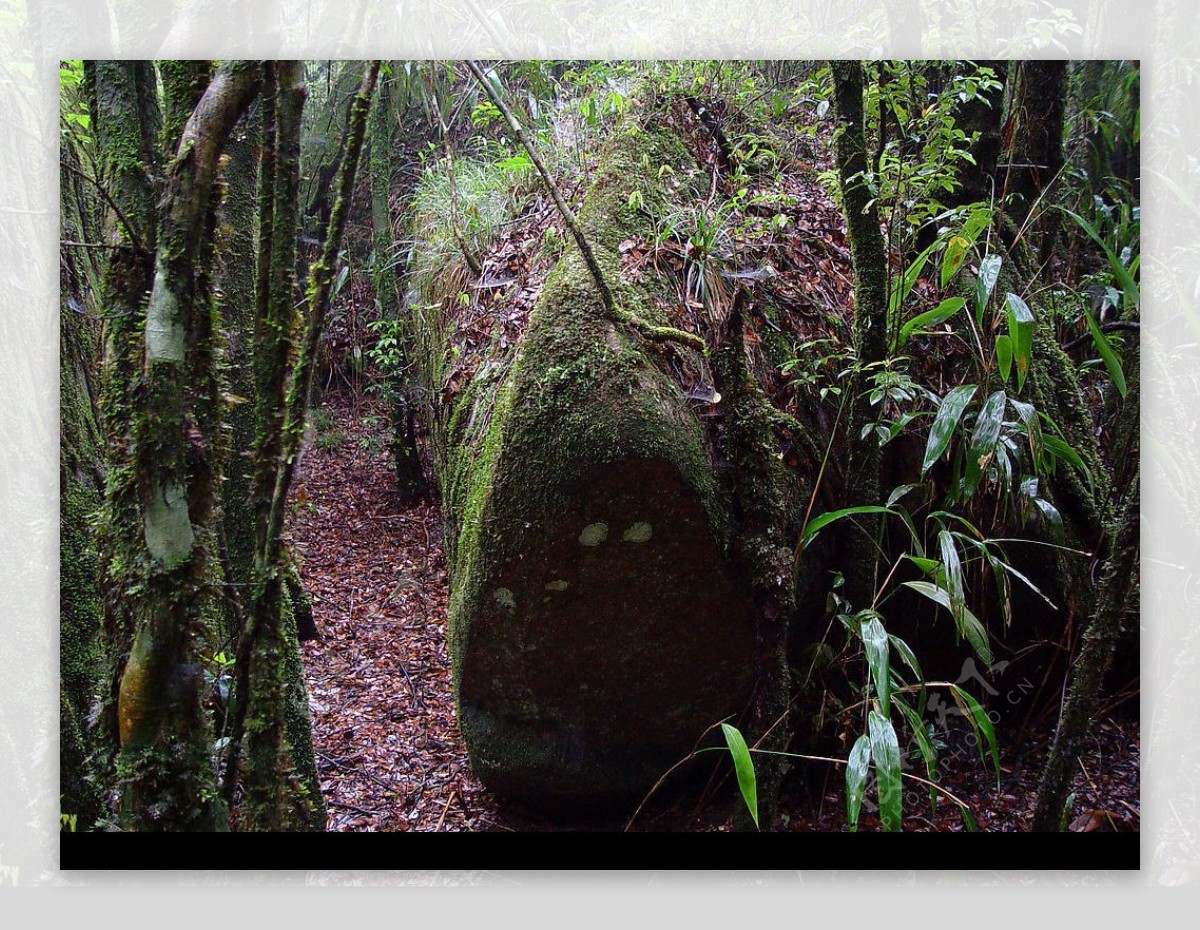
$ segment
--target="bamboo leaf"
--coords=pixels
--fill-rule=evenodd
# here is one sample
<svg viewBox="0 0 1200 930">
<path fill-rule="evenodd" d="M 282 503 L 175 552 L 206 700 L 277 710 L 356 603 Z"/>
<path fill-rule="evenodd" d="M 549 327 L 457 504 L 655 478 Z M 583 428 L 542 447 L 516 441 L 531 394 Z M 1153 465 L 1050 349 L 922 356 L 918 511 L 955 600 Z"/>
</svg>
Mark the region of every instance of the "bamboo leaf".
<svg viewBox="0 0 1200 930">
<path fill-rule="evenodd" d="M 941 530 L 938 535 L 939 546 L 946 575 L 947 589 L 950 596 L 951 608 L 956 624 L 961 627 L 963 623 L 963 612 L 965 608 L 965 589 L 961 562 L 951 534 L 948 530 Z"/>
<path fill-rule="evenodd" d="M 889 301 L 889 316 L 894 319 L 896 314 L 915 284 L 930 256 L 939 243 L 935 242 L 919 254 L 908 267 L 905 271 L 898 286 L 891 293 Z"/>
<path fill-rule="evenodd" d="M 1014 398 L 1010 398 L 1009 401 L 1024 426 L 1024 431 L 1029 443 L 1032 456 L 1035 462 L 1040 461 L 1041 451 L 1041 431 L 1036 409 L 1032 404 L 1022 402 Z"/>
<path fill-rule="evenodd" d="M 1013 357 L 1013 351 L 1011 339 L 1008 335 L 1001 334 L 996 337 L 995 346 L 995 354 L 1001 375 L 1005 383 L 1010 379 Z"/>
<path fill-rule="evenodd" d="M 992 723 L 986 712 L 974 697 L 964 690 L 956 685 L 952 685 L 951 689 L 956 701 L 981 736 L 979 749 L 981 761 L 983 757 L 983 742 L 987 743 L 997 779 L 998 785 L 1000 778 L 1000 769 L 998 748 Z"/>
<path fill-rule="evenodd" d="M 966 474 L 964 478 L 964 495 L 970 498 L 981 479 L 988 460 L 994 453 L 999 437 L 1007 398 L 1004 391 L 997 391 L 988 397 L 978 414 L 966 455 Z"/>
<path fill-rule="evenodd" d="M 903 347 L 913 332 L 923 328 L 936 325 L 950 318 L 965 306 L 966 300 L 961 297 L 952 297 L 944 300 L 936 307 L 909 320 L 901 329 L 898 340 L 897 348 Z"/>
<path fill-rule="evenodd" d="M 866 735 L 860 735 L 856 741 L 849 755 L 846 770 L 847 819 L 850 832 L 856 832 L 871 759 L 870 741 Z"/>
<path fill-rule="evenodd" d="M 976 385 L 961 385 L 949 391 L 942 400 L 930 432 L 925 452 L 922 468 L 922 475 L 939 459 L 949 445 L 955 429 L 967 406 L 975 395 L 977 389 Z"/>
<path fill-rule="evenodd" d="M 899 745 L 894 728 L 887 718 L 872 710 L 868 716 L 868 728 L 876 778 L 876 783 L 881 821 L 886 832 L 899 832 L 902 827 L 902 792 Z"/>
<path fill-rule="evenodd" d="M 1065 538 L 1064 528 L 1061 514 L 1053 504 L 1040 496 L 1033 498 L 1033 502 L 1050 526 L 1056 541 L 1060 545 L 1064 544 Z"/>
<path fill-rule="evenodd" d="M 924 681 L 924 677 L 919 663 L 914 653 L 904 640 L 894 635 L 889 633 L 888 638 L 892 648 L 893 648 L 904 662 L 914 673 L 918 681 Z"/>
<path fill-rule="evenodd" d="M 1085 307 L 1084 312 L 1093 340 L 1111 378 L 1122 398 L 1126 397 L 1128 389 L 1120 361 L 1107 338 L 1089 310 Z"/>
<path fill-rule="evenodd" d="M 894 513 L 890 508 L 876 505 L 862 505 L 824 513 L 810 521 L 805 527 L 802 535 L 806 545 L 826 525 L 844 517 L 857 514 L 880 513 Z"/>
<path fill-rule="evenodd" d="M 1022 388 L 1031 362 L 1034 319 L 1032 312 L 1024 300 L 1010 291 L 1006 297 L 1009 336 L 1012 344 L 1013 357 L 1016 364 L 1018 379 L 1018 391 Z"/>
<path fill-rule="evenodd" d="M 877 616 L 873 616 L 860 626 L 860 634 L 863 642 L 869 668 L 880 704 L 885 714 L 889 712 L 891 691 L 888 635 Z"/>
<path fill-rule="evenodd" d="M 978 619 L 970 610 L 964 607 L 962 614 L 962 624 L 959 628 L 960 634 L 964 636 L 982 661 L 990 665 L 993 660 L 993 654 L 988 643 L 986 630 Z M 921 581 L 908 581 L 903 584 L 949 610 L 953 614 L 950 595 L 945 589 L 933 583 Z"/>
<path fill-rule="evenodd" d="M 1046 450 L 1050 452 L 1055 458 L 1064 459 L 1083 473 L 1090 485 L 1093 483 L 1093 478 L 1090 470 L 1075 450 L 1065 441 L 1050 433 L 1043 433 L 1042 442 Z"/>
<path fill-rule="evenodd" d="M 919 714 L 897 695 L 893 695 L 893 702 L 906 719 L 913 734 L 924 763 L 928 781 L 936 782 L 936 752 L 931 744 L 923 722 Z M 931 811 L 936 811 L 936 789 L 931 785 L 929 791 Z"/>
<path fill-rule="evenodd" d="M 1127 307 L 1136 308 L 1140 303 L 1140 291 L 1130 272 L 1111 248 L 1090 223 L 1081 216 L 1065 208 L 1057 207 L 1075 221 L 1093 241 L 1099 245 L 1107 257 L 1113 276 L 1123 292 Z"/>
<path fill-rule="evenodd" d="M 984 311 L 997 282 L 1002 265 L 1002 256 L 993 254 L 985 257 L 980 263 L 979 271 L 976 283 L 976 321 L 982 329 Z"/>
<path fill-rule="evenodd" d="M 734 765 L 739 788 L 755 826 L 759 827 L 756 777 L 753 762 L 744 738 L 738 729 L 726 723 L 722 723 L 722 728 Z"/>
</svg>

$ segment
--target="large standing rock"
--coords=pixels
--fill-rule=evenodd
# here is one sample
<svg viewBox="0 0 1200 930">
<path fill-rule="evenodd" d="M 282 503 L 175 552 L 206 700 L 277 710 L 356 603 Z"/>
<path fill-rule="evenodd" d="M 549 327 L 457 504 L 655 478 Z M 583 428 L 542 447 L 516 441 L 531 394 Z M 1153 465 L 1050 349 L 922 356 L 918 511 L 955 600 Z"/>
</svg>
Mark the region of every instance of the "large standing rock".
<svg viewBox="0 0 1200 930">
<path fill-rule="evenodd" d="M 754 672 L 754 624 L 726 555 L 729 520 L 701 427 L 658 355 L 635 330 L 608 317 L 581 257 L 572 247 L 550 275 L 511 365 L 497 359 L 482 365 L 452 413 L 442 458 L 452 566 L 450 641 L 460 723 L 475 770 L 495 790 L 545 807 L 592 806 L 638 797 L 693 747 L 705 729 L 746 706 Z M 685 174 L 691 158 L 672 136 L 630 120 L 608 143 L 579 219 L 610 282 L 619 281 L 618 243 L 646 222 L 629 203 L 635 187 L 652 203 L 654 179 L 664 163 Z M 618 300 L 640 316 L 652 316 L 645 290 L 621 287 Z"/>
</svg>

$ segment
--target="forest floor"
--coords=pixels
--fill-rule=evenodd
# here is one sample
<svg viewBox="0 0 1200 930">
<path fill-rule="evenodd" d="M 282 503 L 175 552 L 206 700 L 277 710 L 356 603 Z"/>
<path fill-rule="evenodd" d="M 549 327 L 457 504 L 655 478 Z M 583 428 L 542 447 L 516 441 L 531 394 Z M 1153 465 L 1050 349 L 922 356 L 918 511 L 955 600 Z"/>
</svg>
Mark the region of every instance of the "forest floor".
<svg viewBox="0 0 1200 930">
<path fill-rule="evenodd" d="M 329 393 L 319 421 L 322 425 L 305 455 L 292 504 L 290 534 L 323 639 L 303 644 L 318 763 L 331 831 L 521 831 L 626 829 L 628 818 L 582 821 L 549 818 L 495 797 L 473 773 L 455 719 L 446 636 L 447 568 L 442 546 L 441 514 L 436 502 L 398 507 L 387 451 L 387 417 L 369 401 L 356 405 L 348 395 Z M 1043 714 L 1019 746 L 1002 750 L 1000 785 L 949 717 L 936 781 L 967 803 L 982 830 L 1022 830 L 1027 825 L 1053 720 Z M 1140 738 L 1135 709 L 1126 704 L 1096 726 L 1085 753 L 1070 824 L 1074 831 L 1139 829 Z M 653 797 L 631 825 L 634 830 L 732 831 L 737 802 L 726 758 L 707 783 L 702 771 L 693 788 Z M 844 831 L 843 773 L 831 763 L 803 761 L 786 783 L 781 806 L 784 830 Z M 941 802 L 932 814 L 924 789 L 916 782 L 905 803 L 906 830 L 964 830 L 956 805 Z M 880 828 L 868 797 L 860 825 L 866 831 Z M 996 725 L 1003 744 L 1005 720 Z"/>
</svg>

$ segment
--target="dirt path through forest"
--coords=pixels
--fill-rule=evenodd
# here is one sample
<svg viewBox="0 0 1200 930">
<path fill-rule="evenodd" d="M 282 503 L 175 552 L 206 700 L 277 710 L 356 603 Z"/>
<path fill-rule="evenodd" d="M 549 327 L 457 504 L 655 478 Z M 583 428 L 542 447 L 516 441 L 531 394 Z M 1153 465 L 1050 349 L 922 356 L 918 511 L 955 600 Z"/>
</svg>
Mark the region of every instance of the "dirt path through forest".
<svg viewBox="0 0 1200 930">
<path fill-rule="evenodd" d="M 455 726 L 445 631 L 447 583 L 440 517 L 436 505 L 422 504 L 404 511 L 397 506 L 380 417 L 365 405 L 356 418 L 350 404 L 334 395 L 322 424 L 304 460 L 292 507 L 291 532 L 323 641 L 303 644 L 317 758 L 329 811 L 328 830 L 379 831 L 488 829 L 478 798 L 484 790 L 469 770 L 465 749 Z"/>
</svg>

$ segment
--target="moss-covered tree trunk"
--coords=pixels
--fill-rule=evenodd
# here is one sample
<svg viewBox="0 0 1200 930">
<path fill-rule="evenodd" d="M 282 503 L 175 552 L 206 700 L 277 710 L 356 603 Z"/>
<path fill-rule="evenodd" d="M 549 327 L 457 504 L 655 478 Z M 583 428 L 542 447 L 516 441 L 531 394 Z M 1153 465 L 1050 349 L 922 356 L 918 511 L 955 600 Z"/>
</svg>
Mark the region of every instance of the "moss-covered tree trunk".
<svg viewBox="0 0 1200 930">
<path fill-rule="evenodd" d="M 265 188 L 260 199 L 261 222 L 256 364 L 259 413 L 254 455 L 256 514 L 254 579 L 246 627 L 239 646 L 235 670 L 235 704 L 231 755 L 226 778 L 227 794 L 241 781 L 246 790 L 240 825 L 247 829 L 321 829 L 325 812 L 318 792 L 314 797 L 311 740 L 288 739 L 289 696 L 286 661 L 296 653 L 294 634 L 289 635 L 282 534 L 287 501 L 305 425 L 315 355 L 323 329 L 379 63 L 368 62 L 351 106 L 345 137 L 345 152 L 336 181 L 336 192 L 320 260 L 313 267 L 302 320 L 296 319 L 295 257 L 298 228 L 299 129 L 306 90 L 302 65 L 297 62 L 273 64 L 263 126 L 271 141 L 264 144 L 263 178 L 272 177 L 273 188 L 269 201 Z M 300 758 L 297 750 L 308 748 L 309 758 Z"/>
<path fill-rule="evenodd" d="M 118 689 L 132 643 L 135 618 L 145 591 L 141 507 L 134 464 L 134 389 L 140 377 L 145 309 L 153 276 L 153 254 L 157 233 L 157 201 L 153 178 L 157 171 L 158 109 L 152 64 L 143 62 L 98 61 L 85 66 L 86 82 L 93 88 L 95 137 L 100 177 L 111 209 L 105 234 L 106 241 L 118 247 L 107 251 L 99 298 L 103 341 L 99 423 L 103 439 L 105 478 L 102 518 L 98 523 L 98 582 L 104 619 L 104 661 L 97 724 L 91 738 L 97 778 L 109 787 L 117 782 L 116 764 L 121 740 L 118 719 Z"/>
<path fill-rule="evenodd" d="M 1127 615 L 1136 614 L 1136 606 L 1130 600 L 1136 598 L 1140 545 L 1140 475 L 1135 473 L 1125 492 L 1124 500 L 1109 540 L 1096 603 L 1098 607 L 1086 628 L 1081 649 L 1073 662 L 1068 693 L 1040 782 L 1032 825 L 1033 830 L 1043 832 L 1060 830 L 1066 813 L 1065 803 L 1078 767 L 1078 759 L 1098 704 L 1104 677 L 1111 665 L 1117 644 L 1125 628 Z"/>
<path fill-rule="evenodd" d="M 202 397 L 188 409 L 187 386 L 210 373 L 190 369 L 210 357 L 203 345 L 210 311 L 203 289 L 205 234 L 210 227 L 211 205 L 221 146 L 255 91 L 259 72 L 247 62 L 230 62 L 218 71 L 183 128 L 179 148 L 168 169 L 156 250 L 154 282 L 146 312 L 143 375 L 145 388 L 135 415 L 136 467 L 144 544 L 139 554 L 147 560 L 146 591 L 137 611 L 132 648 L 121 679 L 118 701 L 123 823 L 134 829 L 213 829 L 224 822 L 216 807 L 210 723 L 202 705 L 203 676 L 197 646 L 205 584 L 210 578 L 212 484 L 213 472 L 206 462 L 213 437 L 202 434 L 201 423 L 211 426 Z"/>
<path fill-rule="evenodd" d="M 850 430 L 853 461 L 848 473 L 854 476 L 848 504 L 878 505 L 880 490 L 881 449 L 873 432 L 863 431 L 875 415 L 869 400 L 870 377 L 878 372 L 878 364 L 887 356 L 888 318 L 887 270 L 885 248 L 878 215 L 867 179 L 868 164 L 864 126 L 862 65 L 856 61 L 830 61 L 834 82 L 834 110 L 838 124 L 836 159 L 855 277 L 854 342 L 860 372 L 852 388 Z M 847 596 L 857 610 L 871 605 L 875 589 L 876 536 L 879 522 L 877 517 L 865 516 L 860 526 L 843 534 L 844 569 Z"/>
<path fill-rule="evenodd" d="M 98 781 L 91 777 L 92 736 L 87 722 L 100 691 L 104 665 L 103 615 L 97 581 L 98 564 L 91 526 L 101 505 L 104 484 L 102 442 L 97 422 L 96 406 L 98 393 L 96 337 L 98 332 L 91 280 L 98 262 L 92 253 L 67 250 L 60 259 L 60 702 L 60 789 L 62 813 L 75 815 L 77 829 L 88 829 L 101 814 L 103 799 Z M 61 188 L 62 240 L 92 243 L 101 237 L 89 221 L 95 193 L 85 188 L 79 178 L 76 148 L 68 141 L 62 148 Z"/>
<path fill-rule="evenodd" d="M 1059 175 L 1064 165 L 1063 139 L 1066 86 L 1066 61 L 1027 60 L 1012 65 L 1012 84 L 1006 130 L 1011 140 L 1009 151 L 1005 190 L 1008 200 L 1008 214 L 1017 228 L 1025 226 L 1032 214 L 1040 240 L 1037 244 L 1038 261 L 1045 264 L 1053 250 L 1060 224 L 1058 212 L 1048 209 L 1046 201 L 1034 212 L 1039 200 Z"/>
<path fill-rule="evenodd" d="M 399 296 L 400 282 L 403 272 L 390 203 L 393 179 L 396 173 L 396 148 L 397 124 L 393 90 L 394 78 L 389 75 L 382 80 L 371 112 L 369 132 L 370 152 L 369 164 L 374 257 L 374 282 L 382 320 L 392 324 L 396 338 L 395 357 L 390 361 L 389 386 L 393 438 L 391 446 L 396 476 L 397 492 L 402 503 L 415 501 L 426 493 L 426 483 L 416 438 L 416 404 L 411 400 L 413 374 L 411 368 L 411 321 L 402 320 Z"/>
</svg>

